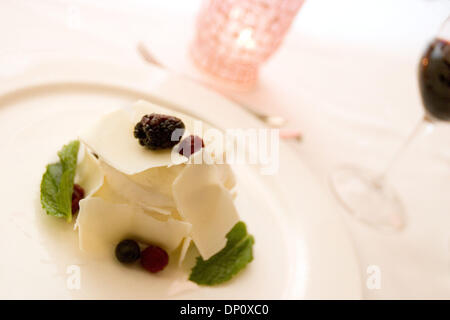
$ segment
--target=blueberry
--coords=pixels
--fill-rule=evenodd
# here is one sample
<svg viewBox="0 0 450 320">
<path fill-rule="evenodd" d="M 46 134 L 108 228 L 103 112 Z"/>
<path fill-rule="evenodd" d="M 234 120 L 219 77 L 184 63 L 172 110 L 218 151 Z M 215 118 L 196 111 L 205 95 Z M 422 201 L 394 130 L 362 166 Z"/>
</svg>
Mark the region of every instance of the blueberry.
<svg viewBox="0 0 450 320">
<path fill-rule="evenodd" d="M 126 240 L 122 240 L 119 244 L 117 244 L 115 251 L 116 258 L 122 263 L 131 263 L 139 259 L 140 255 L 140 248 L 137 242 L 133 240 L 127 239 Z"/>
</svg>

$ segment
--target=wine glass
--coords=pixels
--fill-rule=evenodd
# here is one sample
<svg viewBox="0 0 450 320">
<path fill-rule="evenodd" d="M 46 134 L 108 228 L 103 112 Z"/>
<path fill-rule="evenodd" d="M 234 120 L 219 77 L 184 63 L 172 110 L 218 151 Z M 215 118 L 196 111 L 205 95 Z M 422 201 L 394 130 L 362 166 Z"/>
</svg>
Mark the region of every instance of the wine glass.
<svg viewBox="0 0 450 320">
<path fill-rule="evenodd" d="M 333 193 L 346 210 L 356 218 L 372 227 L 386 231 L 399 231 L 406 226 L 406 215 L 402 203 L 395 190 L 387 181 L 387 177 L 394 165 L 409 145 L 425 127 L 439 121 L 450 121 L 450 16 L 444 23 L 438 35 L 428 47 L 420 60 L 418 74 L 420 91 L 425 112 L 423 118 L 416 126 L 407 139 L 381 173 L 376 174 L 367 169 L 351 166 L 342 167 L 330 174 L 329 181 Z"/>
</svg>

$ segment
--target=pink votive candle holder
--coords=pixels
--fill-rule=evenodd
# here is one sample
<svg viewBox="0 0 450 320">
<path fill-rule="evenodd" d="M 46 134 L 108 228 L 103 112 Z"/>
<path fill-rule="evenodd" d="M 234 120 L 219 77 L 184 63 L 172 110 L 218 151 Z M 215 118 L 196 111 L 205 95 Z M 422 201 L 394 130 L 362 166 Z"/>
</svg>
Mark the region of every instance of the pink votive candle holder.
<svg viewBox="0 0 450 320">
<path fill-rule="evenodd" d="M 305 0 L 207 0 L 203 4 L 197 19 L 197 24 L 195 36 L 191 49 L 192 58 L 197 66 L 213 76 L 235 83 L 241 86 L 250 86 L 255 83 L 258 77 L 258 71 L 260 64 L 266 60 L 274 53 L 281 43 L 295 16 Z"/>
</svg>

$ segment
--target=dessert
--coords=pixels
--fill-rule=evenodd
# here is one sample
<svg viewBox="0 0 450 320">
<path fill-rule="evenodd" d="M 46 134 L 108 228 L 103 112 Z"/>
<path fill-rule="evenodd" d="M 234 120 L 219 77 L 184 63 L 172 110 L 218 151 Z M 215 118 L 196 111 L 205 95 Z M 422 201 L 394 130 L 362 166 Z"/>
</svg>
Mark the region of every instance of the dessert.
<svg viewBox="0 0 450 320">
<path fill-rule="evenodd" d="M 41 184 L 41 203 L 47 214 L 64 218 L 69 222 L 76 213 L 75 229 L 79 236 L 79 246 L 82 251 L 98 256 L 115 254 L 119 262 L 128 264 L 139 260 L 144 268 L 153 273 L 162 271 L 170 259 L 177 258 L 181 264 L 190 246 L 194 245 L 200 254 L 189 278 L 198 284 L 213 285 L 227 281 L 253 259 L 252 253 L 253 237 L 247 233 L 245 225 L 240 219 L 232 198 L 236 182 L 230 166 L 213 160 L 223 158 L 224 150 L 208 149 L 208 142 L 202 139 L 203 133 L 211 127 L 202 123 L 202 132 L 196 132 L 197 119 L 144 101 L 138 101 L 128 109 L 120 109 L 106 115 L 80 134 L 79 139 L 68 144 L 58 153 L 59 162 L 48 165 Z M 210 161 L 198 161 L 206 156 Z"/>
</svg>

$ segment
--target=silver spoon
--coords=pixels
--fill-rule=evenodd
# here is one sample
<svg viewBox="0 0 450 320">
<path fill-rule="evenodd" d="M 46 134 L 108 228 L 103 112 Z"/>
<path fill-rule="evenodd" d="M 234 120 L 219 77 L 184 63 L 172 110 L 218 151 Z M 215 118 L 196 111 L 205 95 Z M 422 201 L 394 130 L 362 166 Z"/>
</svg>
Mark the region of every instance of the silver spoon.
<svg viewBox="0 0 450 320">
<path fill-rule="evenodd" d="M 256 111 L 252 108 L 248 106 L 243 104 L 239 101 L 237 101 L 233 98 L 226 96 L 226 98 L 245 109 L 247 111 L 258 118 L 262 121 L 267 125 L 274 128 L 281 128 L 287 123 L 286 119 L 280 116 L 274 116 L 261 113 Z M 155 57 L 143 43 L 138 43 L 137 50 L 141 56 L 145 61 L 149 63 L 165 69 L 169 69 L 165 66 L 157 59 Z M 301 136 L 300 132 L 296 133 L 291 131 L 288 138 L 294 138 L 301 141 Z M 211 89 L 209 85 L 201 83 Z M 185 76 L 189 78 L 191 77 Z"/>
</svg>

